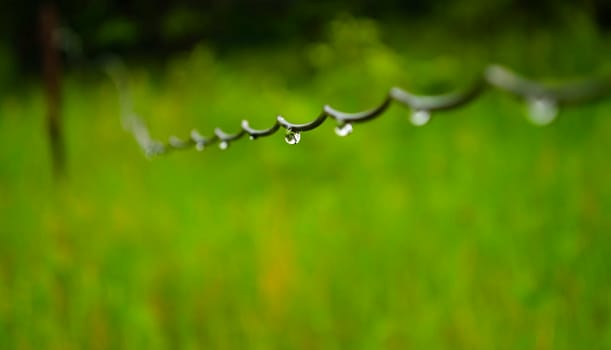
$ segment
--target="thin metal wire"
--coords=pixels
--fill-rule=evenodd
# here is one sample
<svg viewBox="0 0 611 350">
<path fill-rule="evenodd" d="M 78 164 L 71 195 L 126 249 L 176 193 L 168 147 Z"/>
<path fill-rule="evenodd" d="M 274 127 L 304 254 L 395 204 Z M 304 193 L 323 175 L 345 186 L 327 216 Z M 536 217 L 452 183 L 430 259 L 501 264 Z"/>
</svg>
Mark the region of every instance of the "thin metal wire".
<svg viewBox="0 0 611 350">
<path fill-rule="evenodd" d="M 489 65 L 472 85 L 464 90 L 443 95 L 429 96 L 416 95 L 397 87 L 392 87 L 379 106 L 365 111 L 350 113 L 340 111 L 328 105 L 324 105 L 318 117 L 311 122 L 299 124 L 289 122 L 281 115 L 277 116 L 273 125 L 266 129 L 253 129 L 247 120 L 243 120 L 238 131 L 234 133 L 227 133 L 219 128 L 215 129 L 212 136 L 204 137 L 194 128 L 187 139 L 181 139 L 172 135 L 166 143 L 152 139 L 146 123 L 134 112 L 125 73 L 125 68 L 117 59 L 106 66 L 106 70 L 114 82 L 119 94 L 123 127 L 132 134 L 147 156 L 154 156 L 168 153 L 172 151 L 195 148 L 200 150 L 217 143 L 222 150 L 228 148 L 231 142 L 248 135 L 252 140 L 273 135 L 281 128 L 287 130 L 286 141 L 292 144 L 299 142 L 301 132 L 306 132 L 317 128 L 329 118 L 337 121 L 336 133 L 342 137 L 350 133 L 352 124 L 367 122 L 380 116 L 395 102 L 411 109 L 414 116 L 420 120 L 413 120 L 414 124 L 422 125 L 429 121 L 431 111 L 439 111 L 459 108 L 475 100 L 487 89 L 493 88 L 501 90 L 527 100 L 531 105 L 531 112 L 540 114 L 540 118 L 532 121 L 542 125 L 552 122 L 557 112 L 557 106 L 579 103 L 606 96 L 611 88 L 611 77 L 586 80 L 568 83 L 558 86 L 546 86 L 538 82 L 523 77 L 500 65 Z"/>
</svg>

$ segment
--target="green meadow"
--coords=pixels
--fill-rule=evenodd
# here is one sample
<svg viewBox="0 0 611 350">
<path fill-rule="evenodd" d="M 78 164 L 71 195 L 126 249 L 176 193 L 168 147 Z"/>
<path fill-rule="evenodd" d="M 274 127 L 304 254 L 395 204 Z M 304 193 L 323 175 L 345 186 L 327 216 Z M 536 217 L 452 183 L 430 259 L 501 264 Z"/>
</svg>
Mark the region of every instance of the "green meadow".
<svg viewBox="0 0 611 350">
<path fill-rule="evenodd" d="M 108 77 L 92 66 L 85 70 L 69 70 L 63 82 L 63 112 L 67 162 L 66 177 L 54 180 L 44 120 L 46 106 L 41 83 L 34 81 L 0 95 L 0 349 L 611 349 L 611 99 L 561 108 L 557 121 L 543 128 L 528 122 L 526 102 L 492 88 L 464 108 L 434 113 L 430 123 L 419 128 L 409 123 L 410 110 L 395 104 L 377 120 L 355 125 L 353 134 L 339 138 L 330 119 L 319 129 L 303 133 L 299 145 L 286 145 L 281 134 L 252 141 L 244 137 L 226 149 L 186 150 L 147 160 L 130 134 L 122 129 L 117 91 Z M 517 29 L 482 38 L 461 40 L 448 31 L 379 23 L 347 18 L 331 22 L 325 41 L 220 52 L 203 43 L 162 63 L 131 59 L 126 62 L 134 108 L 150 126 L 152 136 L 163 141 L 173 134 L 185 138 L 194 127 L 207 136 L 217 127 L 233 133 L 245 118 L 256 128 L 267 128 L 279 113 L 294 122 L 310 122 L 326 103 L 345 111 L 359 111 L 378 105 L 393 85 L 421 94 L 436 94 L 467 86 L 488 63 L 499 62 L 526 76 L 551 84 L 582 77 L 611 72 L 609 38 L 581 21 L 573 27 L 531 33 Z"/>
</svg>

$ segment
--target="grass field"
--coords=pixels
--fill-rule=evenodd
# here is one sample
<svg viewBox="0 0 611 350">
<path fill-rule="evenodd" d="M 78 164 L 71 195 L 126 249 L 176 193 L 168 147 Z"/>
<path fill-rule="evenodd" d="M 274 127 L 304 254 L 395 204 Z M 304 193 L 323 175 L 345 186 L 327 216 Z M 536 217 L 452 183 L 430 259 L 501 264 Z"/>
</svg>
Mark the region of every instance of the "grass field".
<svg viewBox="0 0 611 350">
<path fill-rule="evenodd" d="M 103 75 L 72 73 L 63 84 L 68 178 L 54 184 L 44 129 L 44 99 L 39 85 L 0 98 L 0 349 L 144 348 L 279 349 L 611 349 L 611 100 L 563 109 L 556 123 L 542 129 L 525 120 L 525 103 L 500 92 L 489 92 L 465 108 L 439 113 L 427 127 L 410 126 L 406 109 L 394 106 L 376 122 L 358 125 L 348 138 L 336 137 L 331 123 L 304 135 L 299 146 L 285 145 L 281 135 L 254 141 L 240 140 L 226 150 L 185 151 L 147 161 L 129 134 L 121 130 L 116 90 Z M 435 32 L 421 42 L 401 44 L 399 33 L 383 45 L 374 22 L 336 21 L 328 41 L 306 47 L 269 48 L 219 55 L 202 45 L 162 66 L 129 64 L 135 109 L 149 122 L 154 137 L 184 136 L 194 127 L 207 134 L 217 125 L 230 132 L 246 117 L 254 127 L 267 127 L 278 113 L 295 122 L 311 120 L 326 102 L 342 110 L 363 110 L 378 103 L 392 85 L 434 94 L 462 86 L 488 62 L 498 61 L 535 78 L 566 78 L 609 70 L 609 41 L 586 29 L 570 34 L 537 33 L 524 42 L 525 34 L 510 33 L 495 41 L 458 43 L 446 37 L 442 50 Z"/>
</svg>

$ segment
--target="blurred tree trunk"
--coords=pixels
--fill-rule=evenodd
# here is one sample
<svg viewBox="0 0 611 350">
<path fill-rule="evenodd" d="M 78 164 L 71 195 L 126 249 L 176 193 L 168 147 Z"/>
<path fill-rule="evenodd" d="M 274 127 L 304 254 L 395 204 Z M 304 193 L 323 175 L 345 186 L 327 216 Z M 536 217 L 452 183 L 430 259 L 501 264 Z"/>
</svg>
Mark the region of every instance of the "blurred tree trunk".
<svg viewBox="0 0 611 350">
<path fill-rule="evenodd" d="M 40 6 L 39 14 L 42 46 L 42 58 L 44 85 L 46 94 L 47 108 L 47 130 L 50 144 L 54 175 L 58 178 L 64 174 L 65 160 L 64 147 L 62 131 L 61 104 L 61 59 L 58 46 L 58 16 L 56 8 L 53 4 L 46 3 Z"/>
</svg>

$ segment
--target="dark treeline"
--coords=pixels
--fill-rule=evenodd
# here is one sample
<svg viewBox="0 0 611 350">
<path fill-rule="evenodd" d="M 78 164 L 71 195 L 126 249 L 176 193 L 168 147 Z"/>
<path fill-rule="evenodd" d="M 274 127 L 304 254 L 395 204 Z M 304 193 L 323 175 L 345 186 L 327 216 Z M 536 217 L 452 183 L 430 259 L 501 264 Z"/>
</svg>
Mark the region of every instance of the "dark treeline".
<svg viewBox="0 0 611 350">
<path fill-rule="evenodd" d="M 238 46 L 316 39 L 323 33 L 325 23 L 343 13 L 374 18 L 412 21 L 432 18 L 452 23 L 456 28 L 474 32 L 488 30 L 491 24 L 508 26 L 517 21 L 544 23 L 566 18 L 576 11 L 587 14 L 601 28 L 608 28 L 611 21 L 611 3 L 607 0 L 592 0 L 578 4 L 567 0 L 514 1 L 506 0 L 469 0 L 456 3 L 449 0 L 438 1 L 398 0 L 362 0 L 344 1 L 332 0 L 317 2 L 302 0 L 205 0 L 201 1 L 189 0 L 168 1 L 150 0 L 67 0 L 56 2 L 62 25 L 75 34 L 72 44 L 89 56 L 111 51 L 127 55 L 137 55 L 159 57 L 187 48 L 202 40 L 222 50 Z M 3 61 L 12 63 L 18 71 L 37 71 L 40 61 L 40 44 L 37 18 L 41 3 L 36 1 L 5 0 L 0 3 L 1 55 L 11 55 L 10 59 Z"/>
</svg>

